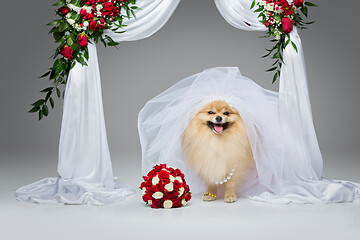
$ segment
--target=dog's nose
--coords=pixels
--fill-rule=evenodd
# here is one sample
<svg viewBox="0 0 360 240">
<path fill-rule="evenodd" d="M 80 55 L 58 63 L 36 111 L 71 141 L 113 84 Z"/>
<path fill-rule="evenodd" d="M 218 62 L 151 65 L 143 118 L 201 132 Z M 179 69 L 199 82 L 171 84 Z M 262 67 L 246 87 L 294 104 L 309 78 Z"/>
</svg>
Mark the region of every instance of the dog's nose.
<svg viewBox="0 0 360 240">
<path fill-rule="evenodd" d="M 221 122 L 222 121 L 222 117 L 218 116 L 214 119 L 218 122 Z"/>
</svg>

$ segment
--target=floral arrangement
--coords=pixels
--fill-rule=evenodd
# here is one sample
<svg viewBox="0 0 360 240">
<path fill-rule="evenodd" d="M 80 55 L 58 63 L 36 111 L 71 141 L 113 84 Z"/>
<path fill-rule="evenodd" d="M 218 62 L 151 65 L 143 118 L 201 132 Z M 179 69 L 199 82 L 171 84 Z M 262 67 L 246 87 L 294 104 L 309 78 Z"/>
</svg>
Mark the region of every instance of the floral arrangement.
<svg viewBox="0 0 360 240">
<path fill-rule="evenodd" d="M 291 41 L 290 36 L 294 26 L 298 27 L 300 29 L 306 29 L 305 25 L 315 23 L 313 22 L 304 22 L 301 14 L 308 18 L 308 7 L 314 7 L 318 6 L 308 1 L 300 0 L 254 0 L 251 6 L 252 10 L 256 5 L 257 7 L 254 12 L 259 13 L 258 17 L 260 22 L 266 26 L 269 29 L 264 37 L 275 37 L 270 41 L 277 43 L 270 49 L 265 49 L 269 52 L 262 58 L 272 55 L 272 57 L 275 61 L 271 68 L 265 71 L 275 71 L 273 78 L 273 84 L 280 76 L 280 70 L 283 63 L 284 63 L 282 55 L 283 51 L 287 45 L 291 43 L 294 49 L 297 51 L 297 47 L 295 43 Z"/>
<path fill-rule="evenodd" d="M 121 34 L 126 26 L 122 24 L 124 17 L 130 18 L 135 16 L 134 10 L 139 8 L 135 5 L 137 0 L 60 0 L 52 6 L 59 6 L 55 14 L 60 18 L 46 25 L 53 26 L 49 33 L 53 35 L 55 42 L 59 45 L 52 57 L 54 60 L 53 66 L 43 75 L 39 78 L 48 77 L 53 85 L 40 91 L 46 96 L 32 104 L 32 109 L 28 112 L 38 112 L 40 121 L 44 116 L 48 116 L 49 109 L 48 104 L 54 109 L 54 100 L 51 94 L 56 93 L 57 97 L 61 98 L 60 84 L 66 84 L 70 70 L 74 67 L 76 62 L 86 66 L 89 55 L 87 45 L 97 43 L 100 41 L 106 46 L 114 46 L 119 45 L 109 36 L 104 34 L 104 30 L 110 30 Z M 64 98 L 64 90 L 62 95 Z"/>
<path fill-rule="evenodd" d="M 143 177 L 144 181 L 141 183 L 140 188 L 143 193 L 143 201 L 147 204 L 153 208 L 175 208 L 185 206 L 191 198 L 190 190 L 184 178 L 184 174 L 178 169 L 172 168 L 174 167 L 169 167 L 165 164 L 156 165 L 148 174 L 149 175 Z"/>
</svg>

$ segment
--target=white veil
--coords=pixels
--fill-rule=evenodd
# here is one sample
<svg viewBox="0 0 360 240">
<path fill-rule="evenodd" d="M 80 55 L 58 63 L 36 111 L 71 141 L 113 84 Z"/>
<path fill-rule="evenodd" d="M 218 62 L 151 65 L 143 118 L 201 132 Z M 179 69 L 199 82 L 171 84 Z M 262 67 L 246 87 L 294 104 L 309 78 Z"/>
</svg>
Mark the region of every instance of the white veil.
<svg viewBox="0 0 360 240">
<path fill-rule="evenodd" d="M 243 189 L 243 195 L 253 199 L 276 203 L 318 203 L 339 202 L 360 201 L 359 184 L 341 181 L 332 181 L 324 179 L 318 176 L 318 161 L 310 161 L 304 156 L 304 152 L 311 155 L 311 148 L 305 148 L 303 133 L 295 131 L 293 121 L 297 116 L 293 116 L 286 111 L 286 105 L 295 102 L 290 95 L 282 95 L 262 88 L 251 80 L 242 76 L 237 67 L 225 67 L 223 68 L 212 68 L 184 79 L 148 102 L 139 115 L 138 127 L 142 149 L 142 170 L 144 175 L 156 164 L 165 163 L 181 169 L 185 173 L 192 192 L 197 193 L 205 190 L 204 185 L 193 172 L 188 169 L 183 159 L 181 142 L 183 132 L 192 118 L 202 106 L 213 100 L 225 100 L 238 110 L 245 124 L 256 164 L 256 172 Z"/>
</svg>

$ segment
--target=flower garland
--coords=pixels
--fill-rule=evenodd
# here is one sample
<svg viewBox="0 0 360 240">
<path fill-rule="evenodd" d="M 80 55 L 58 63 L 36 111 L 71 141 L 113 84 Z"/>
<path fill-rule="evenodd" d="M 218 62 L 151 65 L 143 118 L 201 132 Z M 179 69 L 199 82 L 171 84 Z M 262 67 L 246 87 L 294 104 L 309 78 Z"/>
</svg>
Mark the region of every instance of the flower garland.
<svg viewBox="0 0 360 240">
<path fill-rule="evenodd" d="M 290 38 L 290 34 L 293 30 L 294 25 L 300 29 L 306 29 L 305 25 L 315 23 L 313 22 L 304 22 L 300 12 L 306 17 L 308 17 L 308 7 L 316 7 L 318 6 L 308 1 L 300 0 L 259 0 L 258 2 L 254 0 L 251 6 L 252 10 L 256 5 L 257 7 L 254 12 L 259 13 L 258 17 L 260 22 L 266 26 L 268 30 L 265 36 L 262 36 L 267 38 L 274 37 L 271 41 L 277 43 L 270 49 L 265 49 L 269 52 L 262 58 L 268 57 L 273 53 L 272 57 L 275 61 L 270 69 L 265 71 L 275 71 L 272 83 L 274 83 L 280 76 L 280 70 L 283 63 L 284 63 L 282 55 L 283 51 L 287 45 L 291 43 L 294 49 L 297 51 L 297 46 Z"/>
<path fill-rule="evenodd" d="M 61 6 L 57 10 L 55 14 L 61 18 L 46 24 L 49 26 L 53 26 L 49 33 L 53 35 L 55 41 L 59 46 L 52 57 L 55 60 L 52 67 L 43 75 L 39 78 L 49 77 L 53 85 L 40 91 L 46 94 L 45 97 L 32 104 L 32 108 L 29 112 L 33 113 L 38 112 L 40 120 L 49 113 L 48 103 L 54 109 L 54 100 L 51 94 L 56 93 L 57 97 L 61 98 L 60 84 L 66 84 L 70 70 L 75 66 L 76 62 L 86 66 L 89 55 L 87 45 L 101 42 L 106 46 L 117 46 L 118 44 L 109 36 L 103 34 L 106 29 L 119 33 L 125 32 L 122 29 L 127 26 L 122 24 L 124 17 L 130 18 L 135 16 L 134 10 L 139 9 L 136 5 L 136 0 L 60 0 L 52 6 Z M 64 98 L 64 89 L 62 95 Z M 123 31 L 116 32 L 120 29 Z"/>
<path fill-rule="evenodd" d="M 175 208 L 185 206 L 191 198 L 190 190 L 184 178 L 184 174 L 178 169 L 172 168 L 174 167 L 169 167 L 165 164 L 155 165 L 148 175 L 143 177 L 144 181 L 141 183 L 140 188 L 143 192 L 143 196 L 142 198 L 144 202 L 153 208 Z"/>
</svg>

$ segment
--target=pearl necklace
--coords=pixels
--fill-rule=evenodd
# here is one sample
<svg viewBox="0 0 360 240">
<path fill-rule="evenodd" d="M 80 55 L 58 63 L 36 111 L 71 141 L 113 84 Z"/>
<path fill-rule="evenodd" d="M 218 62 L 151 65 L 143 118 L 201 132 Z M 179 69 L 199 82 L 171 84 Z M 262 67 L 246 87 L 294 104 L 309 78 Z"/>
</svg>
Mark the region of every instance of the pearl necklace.
<svg viewBox="0 0 360 240">
<path fill-rule="evenodd" d="M 236 165 L 234 165 L 232 169 L 231 168 L 231 172 L 222 180 L 220 181 L 211 180 L 212 183 L 216 185 L 220 185 L 219 184 L 221 185 L 225 183 L 231 179 L 234 174 L 234 173 L 236 169 Z"/>
</svg>

